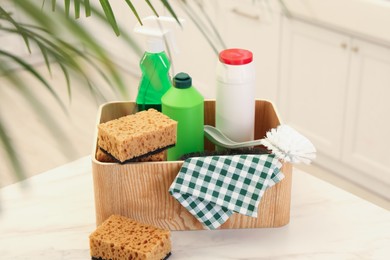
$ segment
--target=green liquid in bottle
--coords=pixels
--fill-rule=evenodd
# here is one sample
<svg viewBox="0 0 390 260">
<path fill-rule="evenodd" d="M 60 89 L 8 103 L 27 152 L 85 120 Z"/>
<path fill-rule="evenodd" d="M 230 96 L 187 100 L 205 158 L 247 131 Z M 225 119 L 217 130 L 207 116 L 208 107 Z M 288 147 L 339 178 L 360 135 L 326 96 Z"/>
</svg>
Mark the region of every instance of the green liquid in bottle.
<svg viewBox="0 0 390 260">
<path fill-rule="evenodd" d="M 148 109 L 153 108 L 161 112 L 161 98 L 168 90 L 171 86 L 171 82 L 169 76 L 170 62 L 165 52 L 153 53 L 146 52 L 140 62 L 140 67 L 142 72 L 142 76 L 136 101 L 139 111 Z"/>
</svg>

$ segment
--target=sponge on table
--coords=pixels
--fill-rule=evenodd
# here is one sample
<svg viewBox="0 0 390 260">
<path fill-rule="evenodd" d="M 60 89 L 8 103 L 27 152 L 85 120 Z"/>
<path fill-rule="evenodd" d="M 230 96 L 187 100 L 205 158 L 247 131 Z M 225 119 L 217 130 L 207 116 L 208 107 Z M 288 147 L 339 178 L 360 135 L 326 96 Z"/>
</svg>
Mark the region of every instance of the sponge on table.
<svg viewBox="0 0 390 260">
<path fill-rule="evenodd" d="M 97 228 L 90 236 L 90 252 L 93 259 L 115 259 L 119 260 L 124 259 L 130 259 L 134 260 L 138 259 L 157 260 L 166 259 L 170 254 L 171 250 L 170 231 L 162 229 L 149 225 L 140 223 L 125 217 L 117 215 L 112 215 Z"/>
</svg>

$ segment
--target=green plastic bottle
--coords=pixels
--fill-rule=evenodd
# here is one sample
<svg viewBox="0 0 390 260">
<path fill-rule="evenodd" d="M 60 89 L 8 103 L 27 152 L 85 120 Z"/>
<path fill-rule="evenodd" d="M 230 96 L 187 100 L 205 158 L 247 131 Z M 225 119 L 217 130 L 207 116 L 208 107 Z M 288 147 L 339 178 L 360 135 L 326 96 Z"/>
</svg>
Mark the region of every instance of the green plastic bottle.
<svg viewBox="0 0 390 260">
<path fill-rule="evenodd" d="M 166 93 L 171 86 L 171 82 L 169 76 L 170 62 L 164 50 L 156 53 L 149 52 L 145 52 L 140 62 L 140 66 L 142 73 L 142 77 L 140 83 L 137 97 L 136 102 L 138 106 L 139 111 L 148 109 L 153 108 L 161 112 L 161 100 L 162 96 Z"/>
<path fill-rule="evenodd" d="M 162 112 L 174 120 L 178 121 L 177 132 L 177 141 L 175 147 L 168 149 L 168 160 L 170 161 L 179 160 L 182 155 L 193 152 L 200 152 L 204 151 L 204 98 L 192 85 L 192 79 L 188 74 L 181 72 L 176 75 L 173 79 L 173 87 L 168 90 L 162 98 Z"/>
<path fill-rule="evenodd" d="M 142 77 L 139 86 L 136 102 L 138 106 L 138 110 L 146 110 L 150 108 L 154 108 L 161 112 L 161 98 L 172 85 L 169 74 L 170 66 L 171 66 L 170 61 L 165 51 L 164 37 L 174 45 L 174 42 L 172 32 L 173 29 L 179 27 L 176 20 L 172 17 L 166 17 L 162 16 L 158 17 L 154 16 L 150 16 L 142 19 L 142 24 L 137 24 L 134 29 L 135 33 L 140 34 L 146 37 L 145 48 L 145 52 L 140 62 L 140 66 L 142 73 Z"/>
</svg>

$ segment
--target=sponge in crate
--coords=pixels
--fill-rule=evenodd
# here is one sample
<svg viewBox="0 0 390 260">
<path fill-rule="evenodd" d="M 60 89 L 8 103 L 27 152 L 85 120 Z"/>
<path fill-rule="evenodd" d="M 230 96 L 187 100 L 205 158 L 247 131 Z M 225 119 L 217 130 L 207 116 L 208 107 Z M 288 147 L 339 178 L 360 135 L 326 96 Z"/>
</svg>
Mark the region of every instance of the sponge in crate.
<svg viewBox="0 0 390 260">
<path fill-rule="evenodd" d="M 149 110 L 126 116 L 103 123 L 98 126 L 98 146 L 104 151 L 116 158 L 119 162 L 123 163 L 128 161 L 132 161 L 140 157 L 142 157 L 157 153 L 167 148 L 174 146 L 176 142 L 177 128 L 177 122 L 171 119 L 167 116 L 153 109 L 149 109 Z"/>
<path fill-rule="evenodd" d="M 165 150 L 158 153 L 143 157 L 133 160 L 135 162 L 149 162 L 166 161 L 167 159 L 167 150 Z M 100 162 L 111 163 L 115 163 L 119 161 L 114 158 L 114 157 L 104 152 L 99 148 L 97 148 L 95 156 L 96 160 Z"/>
<path fill-rule="evenodd" d="M 120 260 L 131 259 L 135 260 L 139 259 L 156 260 L 167 259 L 171 253 L 170 231 L 162 229 L 149 225 L 140 223 L 125 217 L 117 215 L 112 215 L 97 228 L 89 237 L 90 243 L 90 251 L 92 259 L 95 260 L 115 259 Z"/>
</svg>

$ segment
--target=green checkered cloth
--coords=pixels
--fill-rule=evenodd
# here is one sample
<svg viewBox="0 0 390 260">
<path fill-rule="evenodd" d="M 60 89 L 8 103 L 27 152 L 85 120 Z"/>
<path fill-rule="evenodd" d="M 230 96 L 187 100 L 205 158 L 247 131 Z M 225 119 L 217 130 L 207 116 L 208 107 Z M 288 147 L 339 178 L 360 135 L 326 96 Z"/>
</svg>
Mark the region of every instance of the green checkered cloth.
<svg viewBox="0 0 390 260">
<path fill-rule="evenodd" d="M 262 196 L 267 188 L 272 186 L 283 179 L 284 175 L 280 172 L 281 164 L 275 156 L 271 154 L 263 154 L 259 155 L 239 155 L 198 157 L 188 158 L 183 164 L 179 173 L 169 189 L 170 194 L 175 198 L 208 229 L 216 229 L 225 222 L 234 212 L 257 218 L 259 204 Z"/>
</svg>

